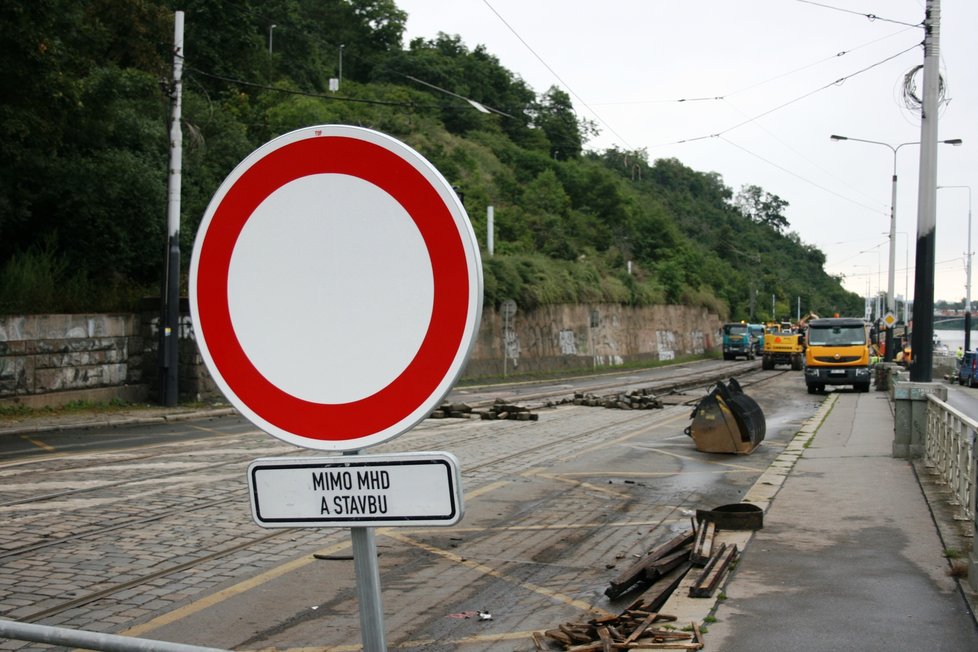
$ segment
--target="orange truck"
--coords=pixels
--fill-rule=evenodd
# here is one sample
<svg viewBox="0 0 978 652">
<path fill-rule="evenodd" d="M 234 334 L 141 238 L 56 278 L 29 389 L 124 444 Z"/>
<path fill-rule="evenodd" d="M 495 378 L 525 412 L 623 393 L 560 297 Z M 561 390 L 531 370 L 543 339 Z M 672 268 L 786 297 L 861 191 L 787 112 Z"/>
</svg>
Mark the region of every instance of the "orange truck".
<svg viewBox="0 0 978 652">
<path fill-rule="evenodd" d="M 870 366 L 870 326 L 865 320 L 856 318 L 824 318 L 811 320 L 807 324 L 807 346 L 805 358 L 805 381 L 809 393 L 823 392 L 827 385 L 851 385 L 856 391 L 865 392 L 869 390 L 871 377 Z"/>
</svg>

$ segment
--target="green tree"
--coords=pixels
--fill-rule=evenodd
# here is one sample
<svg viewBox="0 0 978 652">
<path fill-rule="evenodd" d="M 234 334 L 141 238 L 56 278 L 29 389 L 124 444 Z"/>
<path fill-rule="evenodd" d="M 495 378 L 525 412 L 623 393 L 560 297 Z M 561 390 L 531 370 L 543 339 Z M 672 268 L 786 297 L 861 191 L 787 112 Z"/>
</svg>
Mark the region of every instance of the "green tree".
<svg viewBox="0 0 978 652">
<path fill-rule="evenodd" d="M 783 214 L 788 205 L 787 201 L 754 185 L 744 185 L 734 200 L 734 205 L 753 221 L 770 227 L 780 234 L 790 225 Z"/>
<path fill-rule="evenodd" d="M 543 131 L 550 143 L 550 156 L 557 160 L 566 160 L 580 157 L 583 147 L 583 139 L 579 124 L 569 94 L 553 85 L 544 93 L 534 111 L 534 125 Z"/>
</svg>

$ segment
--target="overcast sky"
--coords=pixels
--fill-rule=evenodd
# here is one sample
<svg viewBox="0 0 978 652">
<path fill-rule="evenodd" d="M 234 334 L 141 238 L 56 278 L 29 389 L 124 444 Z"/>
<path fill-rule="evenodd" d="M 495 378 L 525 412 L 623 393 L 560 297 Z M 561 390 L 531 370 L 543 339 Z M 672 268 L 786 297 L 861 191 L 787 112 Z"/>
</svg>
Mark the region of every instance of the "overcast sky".
<svg viewBox="0 0 978 652">
<path fill-rule="evenodd" d="M 470 49 L 480 44 L 540 94 L 554 84 L 571 94 L 578 114 L 597 123 L 602 133 L 588 145 L 593 148 L 647 149 L 650 160 L 672 157 L 701 172 L 717 172 L 735 192 L 748 183 L 787 200 L 789 229 L 826 253 L 828 273 L 846 276 L 845 287 L 862 295 L 887 289 L 889 215 L 894 154 L 886 145 L 831 141 L 831 133 L 896 145 L 920 140 L 919 112 L 906 107 L 903 78 L 923 61 L 924 0 L 539 0 L 395 0 L 408 14 L 406 41 L 416 37 L 434 38 L 438 31 L 460 36 Z M 941 71 L 947 90 L 938 125 L 940 139 L 963 138 L 963 146 L 939 145 L 938 184 L 978 186 L 978 3 L 973 0 L 944 0 L 941 4 Z M 938 190 L 935 299 L 960 300 L 965 296 L 969 197 L 968 189 Z M 913 294 L 920 147 L 911 144 L 897 149 L 898 196 L 895 279 L 896 295 Z M 916 75 L 917 94 L 922 93 L 922 75 Z"/>
</svg>

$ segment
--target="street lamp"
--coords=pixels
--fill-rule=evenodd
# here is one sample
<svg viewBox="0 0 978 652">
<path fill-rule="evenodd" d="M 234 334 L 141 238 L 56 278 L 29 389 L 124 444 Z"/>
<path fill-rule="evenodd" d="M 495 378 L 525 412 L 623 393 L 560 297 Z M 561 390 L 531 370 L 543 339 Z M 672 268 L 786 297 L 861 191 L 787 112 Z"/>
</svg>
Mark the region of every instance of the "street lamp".
<svg viewBox="0 0 978 652">
<path fill-rule="evenodd" d="M 268 49 L 270 57 L 273 53 L 273 30 L 278 26 L 275 24 L 271 24 L 269 28 L 268 45 Z"/>
<path fill-rule="evenodd" d="M 887 301 L 887 309 L 890 313 L 894 310 L 895 272 L 896 205 L 897 193 L 897 153 L 901 147 L 908 145 L 918 145 L 920 141 L 907 142 L 894 145 L 884 142 L 843 136 L 832 134 L 829 139 L 836 141 L 844 141 L 849 140 L 859 142 L 879 145 L 889 148 L 893 154 L 893 164 L 889 240 L 889 263 Z M 893 345 L 892 328 L 887 328 L 886 332 L 884 360 L 893 361 Z M 958 146 L 964 142 L 960 139 L 950 139 L 938 142 Z"/>
<path fill-rule="evenodd" d="M 907 232 L 901 232 L 897 231 L 896 235 L 905 235 L 905 284 L 904 307 L 904 317 L 903 321 L 906 323 L 909 322 L 908 310 L 909 300 L 909 237 Z M 883 235 L 887 235 L 887 233 L 883 231 Z"/>
<path fill-rule="evenodd" d="M 971 289 L 972 267 L 972 256 L 973 254 L 971 245 L 972 239 L 971 233 L 972 229 L 971 187 L 966 185 L 939 185 L 936 189 L 966 189 L 968 192 L 968 203 L 969 207 L 968 214 L 967 246 L 966 261 L 966 296 L 964 330 L 964 351 L 970 350 L 971 316 Z"/>
</svg>

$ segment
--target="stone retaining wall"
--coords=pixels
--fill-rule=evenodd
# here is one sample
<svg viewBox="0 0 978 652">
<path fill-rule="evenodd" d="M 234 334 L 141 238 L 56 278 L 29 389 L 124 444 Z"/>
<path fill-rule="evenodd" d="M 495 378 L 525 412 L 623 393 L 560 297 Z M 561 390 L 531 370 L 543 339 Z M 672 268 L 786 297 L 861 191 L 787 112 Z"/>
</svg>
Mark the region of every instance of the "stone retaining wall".
<svg viewBox="0 0 978 652">
<path fill-rule="evenodd" d="M 0 316 L 0 401 L 12 399 L 34 406 L 59 405 L 78 400 L 105 401 L 118 397 L 130 401 L 145 400 L 143 342 L 138 332 L 138 319 L 135 315 L 115 314 L 98 315 L 50 315 Z"/>
<path fill-rule="evenodd" d="M 484 310 L 480 330 L 463 379 L 475 379 L 562 370 L 606 367 L 647 360 L 663 360 L 715 350 L 719 345 L 720 318 L 704 309 L 681 306 L 632 307 L 617 305 L 556 305 L 525 311 L 516 307 L 504 314 L 494 307 Z M 33 406 L 58 405 L 77 400 L 104 401 L 119 398 L 129 401 L 158 400 L 160 380 L 157 365 L 159 311 L 149 303 L 143 313 L 128 315 L 62 315 L 0 316 L 0 403 L 18 402 Z M 202 361 L 194 341 L 189 315 L 181 316 L 178 384 L 181 401 L 222 400 Z"/>
</svg>

